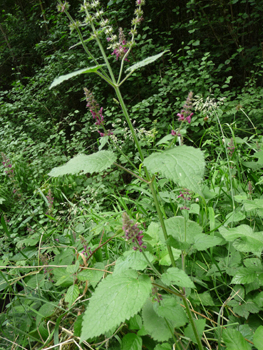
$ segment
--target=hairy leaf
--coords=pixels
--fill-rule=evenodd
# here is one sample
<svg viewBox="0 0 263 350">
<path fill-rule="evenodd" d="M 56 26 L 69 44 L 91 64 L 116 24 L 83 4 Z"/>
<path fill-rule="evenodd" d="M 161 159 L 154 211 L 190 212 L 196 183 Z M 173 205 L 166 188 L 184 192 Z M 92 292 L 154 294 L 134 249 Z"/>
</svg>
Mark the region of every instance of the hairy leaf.
<svg viewBox="0 0 263 350">
<path fill-rule="evenodd" d="M 235 249 L 241 252 L 252 252 L 256 255 L 260 255 L 263 249 L 263 232 L 254 232 L 250 226 L 246 225 L 241 225 L 234 228 L 229 228 L 221 227 L 219 230 L 221 235 L 228 241 L 232 242 L 234 241 L 233 245 Z"/>
<path fill-rule="evenodd" d="M 183 217 L 177 216 L 178 217 L 173 217 L 166 220 L 165 219 L 165 223 L 168 235 L 170 235 L 180 242 L 185 243 L 191 244 L 195 243 L 195 238 L 196 236 L 200 236 L 201 233 L 202 235 L 202 227 L 197 224 L 196 222 L 189 220 L 187 222 L 185 226 L 185 220 Z"/>
<path fill-rule="evenodd" d="M 189 277 L 184 271 L 179 269 L 175 267 L 174 267 L 167 269 L 167 271 L 166 272 L 162 274 L 161 280 L 167 285 L 174 284 L 180 287 L 191 288 L 195 288 L 195 286 L 194 284 Z"/>
<path fill-rule="evenodd" d="M 82 171 L 85 173 L 89 173 L 100 172 L 108 168 L 115 162 L 117 157 L 113 152 L 109 151 L 100 151 L 89 155 L 80 154 L 70 160 L 62 166 L 53 168 L 48 175 L 54 177 L 56 177 L 67 174 L 76 174 Z"/>
<path fill-rule="evenodd" d="M 77 285 L 73 285 L 71 286 L 70 286 L 66 294 L 65 299 L 66 302 L 70 304 L 68 305 L 71 306 L 75 300 L 76 300 L 80 293 L 79 289 Z"/>
<path fill-rule="evenodd" d="M 163 54 L 169 51 L 170 50 L 166 50 L 156 55 L 152 56 L 149 57 L 139 62 L 138 62 L 126 69 L 126 72 L 135 71 L 135 70 L 143 67 L 155 61 L 160 58 Z"/>
<path fill-rule="evenodd" d="M 259 326 L 256 330 L 253 337 L 253 342 L 257 349 L 259 350 L 263 350 L 263 326 Z"/>
<path fill-rule="evenodd" d="M 167 341 L 170 337 L 171 339 L 172 335 L 168 326 L 164 318 L 158 316 L 156 312 L 154 311 L 153 304 L 150 300 L 148 300 L 143 307 L 142 311 L 142 315 L 144 327 L 147 332 L 152 336 L 154 340 L 161 341 Z"/>
<path fill-rule="evenodd" d="M 50 86 L 49 89 L 51 89 L 56 86 L 69 79 L 78 75 L 88 73 L 96 73 L 98 69 L 102 68 L 105 64 L 101 65 L 98 65 L 93 67 L 89 67 L 72 72 L 65 75 L 63 75 L 55 79 L 54 80 Z"/>
<path fill-rule="evenodd" d="M 205 166 L 204 156 L 201 150 L 194 148 L 190 146 L 180 146 L 161 152 L 157 153 L 153 153 L 145 159 L 144 163 L 151 173 L 159 173 L 168 179 L 173 181 L 180 186 L 197 193 L 201 195 L 203 194 L 199 185 L 203 178 Z"/>
<path fill-rule="evenodd" d="M 137 273 L 132 270 L 127 270 L 124 274 L 111 275 L 104 279 L 98 286 L 91 298 L 88 306 L 85 312 L 82 327 L 81 341 L 98 336 L 112 329 L 139 312 L 151 292 L 151 282 L 149 277 L 142 275 L 138 277 Z"/>
<path fill-rule="evenodd" d="M 178 328 L 184 326 L 188 321 L 185 310 L 183 308 L 172 295 L 167 297 L 164 297 L 160 304 L 155 302 L 154 309 L 158 315 L 167 319 L 168 320 L 172 321 L 174 327 Z"/>
<path fill-rule="evenodd" d="M 246 341 L 240 332 L 234 329 L 228 328 L 227 328 L 223 330 L 223 339 L 227 347 L 227 350 L 251 350 L 251 347 Z"/>
<path fill-rule="evenodd" d="M 142 338 L 137 335 L 133 333 L 129 333 L 125 335 L 122 340 L 122 350 L 141 350 L 142 348 Z"/>
</svg>

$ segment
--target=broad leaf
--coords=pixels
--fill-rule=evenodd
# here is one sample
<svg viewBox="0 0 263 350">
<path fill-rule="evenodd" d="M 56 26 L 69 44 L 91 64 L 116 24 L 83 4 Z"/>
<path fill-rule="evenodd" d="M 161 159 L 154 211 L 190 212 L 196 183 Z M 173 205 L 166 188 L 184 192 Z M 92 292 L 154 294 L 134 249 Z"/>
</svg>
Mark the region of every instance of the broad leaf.
<svg viewBox="0 0 263 350">
<path fill-rule="evenodd" d="M 159 316 L 162 317 L 166 318 L 168 320 L 172 321 L 173 327 L 177 328 L 180 327 L 184 326 L 188 321 L 185 310 L 183 308 L 177 301 L 174 297 L 170 296 L 164 298 L 159 305 L 159 303 L 155 303 L 154 305 L 154 309 Z"/>
<path fill-rule="evenodd" d="M 200 338 L 201 338 L 205 327 L 206 321 L 205 319 L 196 319 L 198 320 L 194 320 L 197 330 L 197 332 Z M 195 343 L 197 343 L 195 335 L 191 324 L 188 324 L 188 325 L 184 331 L 184 335 L 189 338 Z"/>
<path fill-rule="evenodd" d="M 151 281 L 149 277 L 142 275 L 138 277 L 137 273 L 131 269 L 122 274 L 111 275 L 104 279 L 98 286 L 91 298 L 88 306 L 84 314 L 82 328 L 81 341 L 98 336 L 112 329 L 139 312 L 151 292 Z"/>
<path fill-rule="evenodd" d="M 260 255 L 263 249 L 263 232 L 254 232 L 250 226 L 246 225 L 240 225 L 240 226 L 233 228 L 228 229 L 222 226 L 219 230 L 221 235 L 228 241 L 232 242 L 234 241 L 233 245 L 235 249 L 241 252 L 252 252 L 256 255 Z"/>
<path fill-rule="evenodd" d="M 77 278 L 81 281 L 89 281 L 89 285 L 90 283 L 94 289 L 103 276 L 105 272 L 99 270 L 104 270 L 105 268 L 104 264 L 101 262 L 96 262 L 94 266 L 94 271 L 92 268 L 83 270 L 79 273 L 78 272 Z"/>
<path fill-rule="evenodd" d="M 154 311 L 153 304 L 150 300 L 147 300 L 147 301 L 143 307 L 142 311 L 142 315 L 144 327 L 147 332 L 152 336 L 154 340 L 161 341 L 165 341 L 169 340 L 172 336 L 171 332 L 164 318 L 161 317 Z M 171 328 L 171 322 L 172 321 L 168 322 Z"/>
<path fill-rule="evenodd" d="M 71 306 L 77 298 L 78 297 L 80 293 L 79 289 L 77 285 L 73 285 L 71 286 L 70 286 L 66 294 L 65 298 L 65 302 L 69 303 L 69 306 Z"/>
<path fill-rule="evenodd" d="M 115 162 L 117 157 L 113 152 L 109 151 L 101 151 L 88 155 L 80 154 L 70 160 L 62 166 L 53 168 L 48 175 L 54 177 L 56 177 L 67 174 L 76 174 L 82 171 L 85 173 L 90 173 L 99 172 L 103 171 L 111 166 Z"/>
<path fill-rule="evenodd" d="M 211 236 L 206 234 L 200 234 L 196 236 L 195 236 L 193 248 L 198 250 L 199 251 L 205 250 L 209 248 L 213 247 L 217 245 L 223 244 L 225 241 L 219 237 L 215 236 Z"/>
<path fill-rule="evenodd" d="M 142 348 L 142 338 L 137 335 L 133 333 L 129 333 L 125 335 L 122 340 L 122 350 L 141 350 Z"/>
<path fill-rule="evenodd" d="M 156 55 L 152 56 L 149 57 L 139 62 L 138 62 L 126 69 L 126 72 L 131 72 L 135 71 L 135 70 L 143 67 L 155 61 L 160 58 L 163 54 L 169 51 L 170 50 L 166 50 Z"/>
<path fill-rule="evenodd" d="M 148 263 L 144 256 L 141 252 L 132 250 L 133 251 L 128 251 L 118 258 L 115 264 L 114 274 L 118 273 L 124 270 L 131 268 L 134 270 L 143 270 L 147 267 Z M 152 254 L 146 251 L 145 253 L 150 262 L 152 262 L 155 258 Z"/>
<path fill-rule="evenodd" d="M 202 233 L 202 227 L 195 222 L 190 220 L 187 221 L 185 226 L 185 218 L 184 218 L 180 216 L 176 216 L 178 217 L 173 217 L 166 220 L 165 219 L 165 224 L 167 231 L 168 235 L 170 235 L 176 239 L 174 240 L 176 240 L 182 243 L 194 244 L 197 235 L 199 238 Z"/>
<path fill-rule="evenodd" d="M 263 350 L 263 326 L 259 326 L 255 332 L 253 338 L 253 342 L 254 344 L 258 350 Z"/>
<path fill-rule="evenodd" d="M 227 347 L 227 350 L 251 350 L 251 347 L 246 341 L 240 332 L 234 329 L 228 328 L 223 330 L 223 339 Z"/>
<path fill-rule="evenodd" d="M 204 156 L 201 150 L 194 148 L 190 146 L 178 146 L 163 152 L 153 153 L 145 159 L 144 163 L 151 173 L 158 173 L 170 180 L 174 181 L 177 184 L 201 195 L 203 194 L 199 185 L 203 178 L 205 166 Z"/>
<path fill-rule="evenodd" d="M 234 276 L 231 282 L 233 284 L 247 284 L 251 283 L 255 280 L 257 279 L 260 284 L 263 285 L 263 273 L 262 269 L 254 268 L 239 267 L 238 271 Z"/>
<path fill-rule="evenodd" d="M 63 75 L 55 79 L 54 80 L 51 85 L 49 89 L 51 89 L 56 86 L 60 84 L 66 80 L 67 80 L 78 75 L 88 73 L 96 73 L 98 69 L 102 68 L 104 65 L 104 64 L 102 65 L 98 65 L 93 67 L 89 67 L 75 71 L 65 75 Z"/>
<path fill-rule="evenodd" d="M 189 277 L 184 271 L 179 269 L 175 267 L 174 267 L 167 269 L 167 271 L 166 272 L 162 274 L 161 280 L 167 285 L 175 284 L 176 285 L 180 287 L 191 288 L 195 288 L 195 286 L 194 284 Z"/>
</svg>

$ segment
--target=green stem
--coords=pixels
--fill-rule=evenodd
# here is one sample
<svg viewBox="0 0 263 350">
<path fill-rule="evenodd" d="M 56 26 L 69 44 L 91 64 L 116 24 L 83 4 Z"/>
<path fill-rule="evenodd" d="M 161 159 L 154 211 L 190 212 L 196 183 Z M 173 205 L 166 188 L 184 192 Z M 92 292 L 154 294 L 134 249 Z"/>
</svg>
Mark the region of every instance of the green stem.
<svg viewBox="0 0 263 350">
<path fill-rule="evenodd" d="M 124 167 L 115 162 L 113 164 L 118 167 L 134 176 L 139 179 L 143 182 L 148 183 L 146 184 L 150 183 L 141 177 L 135 174 L 135 173 Z"/>
</svg>

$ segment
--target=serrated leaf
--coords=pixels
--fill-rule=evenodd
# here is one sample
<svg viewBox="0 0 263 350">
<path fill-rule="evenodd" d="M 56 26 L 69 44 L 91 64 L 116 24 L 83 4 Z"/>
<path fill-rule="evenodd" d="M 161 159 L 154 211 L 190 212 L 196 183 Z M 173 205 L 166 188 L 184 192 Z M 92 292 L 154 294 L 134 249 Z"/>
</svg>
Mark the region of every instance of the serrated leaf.
<svg viewBox="0 0 263 350">
<path fill-rule="evenodd" d="M 55 79 L 54 80 L 50 86 L 49 89 L 51 89 L 56 86 L 69 79 L 78 75 L 88 73 L 96 73 L 98 69 L 102 68 L 105 64 L 101 65 L 98 65 L 93 67 L 89 67 L 72 72 L 65 75 L 63 75 Z"/>
<path fill-rule="evenodd" d="M 245 302 L 240 305 L 239 304 L 234 306 L 233 308 L 233 312 L 238 315 L 247 319 L 250 313 L 258 313 L 260 310 L 255 303 L 251 300 L 246 300 Z"/>
<path fill-rule="evenodd" d="M 139 62 L 138 62 L 126 69 L 126 72 L 131 72 L 135 71 L 135 70 L 143 67 L 155 61 L 160 58 L 163 54 L 169 51 L 170 50 L 166 50 L 156 55 L 148 57 L 145 59 Z"/>
<path fill-rule="evenodd" d="M 55 177 L 67 174 L 76 174 L 80 172 L 89 173 L 99 172 L 103 171 L 111 166 L 115 162 L 117 157 L 113 152 L 109 151 L 100 151 L 89 155 L 80 154 L 70 160 L 65 164 L 61 166 L 53 168 L 48 175 Z"/>
<path fill-rule="evenodd" d="M 193 248 L 198 250 L 199 251 L 205 250 L 214 246 L 219 245 L 225 242 L 224 240 L 219 237 L 215 236 L 212 236 L 204 234 L 198 234 L 194 239 L 194 243 Z"/>
<path fill-rule="evenodd" d="M 71 306 L 77 298 L 78 297 L 80 293 L 79 289 L 77 285 L 73 285 L 69 287 L 65 296 L 65 302 L 69 303 L 69 306 Z"/>
<path fill-rule="evenodd" d="M 171 345 L 167 343 L 162 343 L 164 344 L 160 344 L 156 345 L 157 346 L 153 349 L 156 350 L 171 350 Z"/>
<path fill-rule="evenodd" d="M 81 341 L 101 335 L 110 330 L 139 312 L 149 295 L 152 287 L 150 277 L 142 275 L 138 277 L 137 272 L 130 270 L 120 275 L 110 275 L 101 282 L 93 294 L 84 315 L 81 338 Z"/>
<path fill-rule="evenodd" d="M 195 238 L 196 236 L 201 234 L 202 232 L 202 227 L 197 224 L 196 222 L 189 220 L 187 221 L 185 226 L 185 218 L 178 216 L 177 217 L 173 217 L 166 220 L 165 219 L 165 224 L 167 231 L 168 235 L 170 235 L 180 242 L 185 243 L 192 244 L 195 242 Z"/>
<path fill-rule="evenodd" d="M 123 256 L 119 257 L 115 263 L 114 274 L 122 271 L 131 268 L 134 270 L 143 270 L 147 267 L 148 263 L 144 256 L 141 252 L 132 250 L 133 251 L 128 251 L 123 254 Z M 152 254 L 146 251 L 145 253 L 150 262 L 154 262 L 155 258 Z"/>
<path fill-rule="evenodd" d="M 124 350 L 141 350 L 142 348 L 142 338 L 137 335 L 133 333 L 128 333 L 123 337 L 122 342 L 121 349 Z"/>
<path fill-rule="evenodd" d="M 155 307 L 154 309 L 159 316 L 162 317 L 166 318 L 168 320 L 172 321 L 173 327 L 177 328 L 180 327 L 184 326 L 188 321 L 185 310 L 183 308 L 176 300 L 174 297 L 169 296 L 163 299 L 159 305 L 158 303 L 158 306 L 156 302 L 156 309 Z"/>
<path fill-rule="evenodd" d="M 234 276 L 231 282 L 231 284 L 245 284 L 252 283 L 258 276 L 255 269 L 253 268 L 247 268 L 241 267 L 238 271 Z"/>
<path fill-rule="evenodd" d="M 174 284 L 180 287 L 191 288 L 195 288 L 195 286 L 194 284 L 189 277 L 184 271 L 174 267 L 168 269 L 167 270 L 164 274 L 163 272 L 161 279 L 163 282 L 164 283 L 169 286 L 169 285 Z"/>
<path fill-rule="evenodd" d="M 154 310 L 152 302 L 148 299 L 147 301 L 143 307 L 142 311 L 142 315 L 144 327 L 150 336 L 151 335 L 154 340 L 161 341 L 165 341 L 169 340 L 172 336 L 171 332 L 164 318 L 161 317 L 157 315 L 157 314 Z M 167 321 L 170 323 L 172 322 Z"/>
<path fill-rule="evenodd" d="M 66 271 L 67 273 L 72 274 L 76 273 L 78 271 L 80 263 L 79 262 L 78 260 L 74 265 L 71 265 L 67 266 Z"/>
<path fill-rule="evenodd" d="M 155 173 L 157 172 L 166 178 L 173 181 L 180 186 L 197 193 L 201 195 L 203 194 L 199 185 L 203 178 L 205 166 L 204 156 L 201 150 L 194 148 L 190 146 L 178 146 L 163 152 L 153 153 L 145 159 L 144 163 L 150 172 Z"/>
<path fill-rule="evenodd" d="M 254 334 L 253 339 L 254 347 L 255 345 L 258 350 L 263 350 L 263 326 L 259 326 L 256 330 Z"/>
<path fill-rule="evenodd" d="M 200 338 L 201 338 L 205 327 L 206 321 L 205 319 L 197 319 L 199 320 L 194 320 L 197 330 L 197 332 Z M 191 324 L 189 324 L 184 331 L 184 335 L 189 338 L 195 343 L 197 343 L 195 335 Z"/>
<path fill-rule="evenodd" d="M 263 232 L 254 232 L 250 226 L 246 225 L 240 225 L 240 226 L 233 228 L 228 229 L 224 227 L 220 227 L 219 230 L 220 234 L 228 241 L 232 242 L 234 241 L 233 245 L 235 249 L 241 252 L 252 252 L 256 255 L 260 255 L 263 249 Z"/>
<path fill-rule="evenodd" d="M 246 341 L 240 332 L 234 329 L 228 328 L 223 330 L 223 339 L 227 347 L 227 350 L 251 350 L 251 347 Z"/>
<path fill-rule="evenodd" d="M 94 266 L 94 270 L 90 269 L 81 271 L 77 276 L 80 281 L 89 281 L 93 288 L 95 288 L 99 281 L 100 281 L 104 274 L 104 271 L 95 270 L 97 269 L 104 270 L 105 267 L 103 263 L 101 262 L 96 262 Z"/>
<path fill-rule="evenodd" d="M 137 330 L 141 329 L 142 325 L 142 320 L 140 315 L 135 315 L 132 317 L 131 318 L 129 322 L 129 329 L 132 330 Z"/>
</svg>

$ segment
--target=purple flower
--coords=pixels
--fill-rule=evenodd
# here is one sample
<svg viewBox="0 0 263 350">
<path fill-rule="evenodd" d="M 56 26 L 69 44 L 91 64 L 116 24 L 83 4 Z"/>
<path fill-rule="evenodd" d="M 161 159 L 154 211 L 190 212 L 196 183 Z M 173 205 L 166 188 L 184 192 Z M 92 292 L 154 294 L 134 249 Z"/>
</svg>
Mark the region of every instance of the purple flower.
<svg viewBox="0 0 263 350">
<path fill-rule="evenodd" d="M 147 246 L 143 245 L 143 237 L 142 233 L 144 233 L 139 229 L 137 224 L 133 224 L 133 222 L 129 217 L 125 211 L 123 214 L 123 226 L 122 228 L 125 233 L 125 238 L 127 241 L 131 241 L 136 244 L 133 248 L 135 251 L 139 249 L 140 253 L 142 250 L 142 248 L 146 249 L 146 247 Z M 139 248 L 138 246 L 139 244 Z"/>
<path fill-rule="evenodd" d="M 185 118 L 190 125 L 191 122 L 191 118 L 193 115 L 193 113 L 190 114 L 190 115 Z"/>
<path fill-rule="evenodd" d="M 191 119 L 193 115 L 193 113 L 191 113 L 192 105 L 193 92 L 189 92 L 186 102 L 183 107 L 183 108 L 180 113 L 177 114 L 178 118 L 178 121 L 182 122 L 186 121 L 190 124 L 191 123 Z"/>
</svg>

